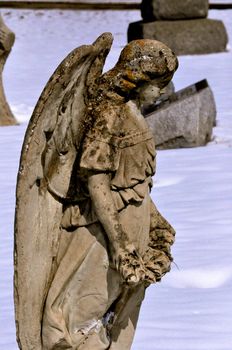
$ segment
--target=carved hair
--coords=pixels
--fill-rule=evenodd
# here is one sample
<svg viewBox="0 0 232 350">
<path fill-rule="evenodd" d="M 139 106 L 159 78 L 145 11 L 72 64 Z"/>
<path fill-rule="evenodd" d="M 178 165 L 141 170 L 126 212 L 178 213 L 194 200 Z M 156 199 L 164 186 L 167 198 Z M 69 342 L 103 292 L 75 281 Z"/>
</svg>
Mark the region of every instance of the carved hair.
<svg viewBox="0 0 232 350">
<path fill-rule="evenodd" d="M 111 86 L 123 94 L 129 93 L 144 83 L 156 79 L 160 86 L 164 86 L 168 84 L 177 68 L 178 68 L 178 61 L 173 51 L 164 44 L 155 40 L 143 39 L 141 40 L 135 40 L 126 45 L 121 53 L 118 61 L 114 68 L 103 76 L 103 80 L 111 80 Z"/>
</svg>

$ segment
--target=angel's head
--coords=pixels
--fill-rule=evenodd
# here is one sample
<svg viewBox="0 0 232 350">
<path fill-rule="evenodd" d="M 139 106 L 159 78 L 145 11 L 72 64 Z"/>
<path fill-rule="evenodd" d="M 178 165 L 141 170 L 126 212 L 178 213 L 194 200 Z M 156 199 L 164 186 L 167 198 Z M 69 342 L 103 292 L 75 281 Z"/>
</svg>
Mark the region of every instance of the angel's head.
<svg viewBox="0 0 232 350">
<path fill-rule="evenodd" d="M 121 53 L 118 61 L 114 68 L 111 71 L 111 76 L 114 75 L 114 83 L 118 91 L 120 91 L 125 94 L 129 95 L 137 93 L 141 95 L 150 93 L 151 96 L 153 93 L 153 100 L 158 97 L 159 91 L 165 87 L 170 81 L 174 73 L 178 67 L 178 62 L 177 58 L 170 48 L 169 48 L 164 44 L 156 40 L 144 39 L 139 40 L 135 40 L 126 45 Z"/>
</svg>

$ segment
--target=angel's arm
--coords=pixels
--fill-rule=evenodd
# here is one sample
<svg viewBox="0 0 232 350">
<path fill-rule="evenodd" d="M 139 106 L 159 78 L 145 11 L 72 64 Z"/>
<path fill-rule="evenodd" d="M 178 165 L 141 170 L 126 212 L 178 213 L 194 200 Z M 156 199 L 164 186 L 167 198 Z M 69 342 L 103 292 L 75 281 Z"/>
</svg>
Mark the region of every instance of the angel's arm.
<svg viewBox="0 0 232 350">
<path fill-rule="evenodd" d="M 92 202 L 95 209 L 97 215 L 104 228 L 107 233 L 109 239 L 115 251 L 117 251 L 121 248 L 125 248 L 128 242 L 127 234 L 124 232 L 119 224 L 118 212 L 115 207 L 110 189 L 110 182 L 109 175 L 105 173 L 98 173 L 100 174 L 95 174 L 88 177 L 88 187 Z"/>
<path fill-rule="evenodd" d="M 119 222 L 119 216 L 113 200 L 110 188 L 110 179 L 108 173 L 99 173 L 88 176 L 88 187 L 90 195 L 92 201 L 97 215 L 107 235 L 110 242 L 111 254 L 114 263 L 116 267 L 121 274 L 124 280 L 129 283 L 134 284 L 138 283 L 143 279 L 144 275 L 142 271 L 142 259 L 138 255 L 133 244 L 129 243 L 127 235 L 123 230 Z M 137 269 L 130 268 L 125 264 L 123 260 L 129 257 L 136 260 Z"/>
</svg>

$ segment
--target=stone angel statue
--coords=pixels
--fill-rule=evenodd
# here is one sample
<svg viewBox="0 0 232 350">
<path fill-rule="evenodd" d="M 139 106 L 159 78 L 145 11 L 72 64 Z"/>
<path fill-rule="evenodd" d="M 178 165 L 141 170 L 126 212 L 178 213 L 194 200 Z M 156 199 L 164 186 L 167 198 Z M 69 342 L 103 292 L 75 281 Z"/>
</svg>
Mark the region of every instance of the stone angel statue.
<svg viewBox="0 0 232 350">
<path fill-rule="evenodd" d="M 169 83 L 178 65 L 177 59 L 173 52 L 161 42 L 150 40 L 138 40 L 130 42 L 122 51 L 115 67 L 103 74 L 102 69 L 113 40 L 111 33 L 103 33 L 92 45 L 80 47 L 71 52 L 59 66 L 50 79 L 41 95 L 28 126 L 23 146 L 18 176 L 15 228 L 15 297 L 17 336 L 19 347 L 24 350 L 61 350 L 65 349 L 86 350 L 130 350 L 140 309 L 146 288 L 152 283 L 160 281 L 163 275 L 170 270 L 172 259 L 170 248 L 174 241 L 175 231 L 159 212 L 149 195 L 155 170 L 155 150 L 153 137 L 139 108 L 144 101 L 159 96 L 160 90 Z"/>
</svg>

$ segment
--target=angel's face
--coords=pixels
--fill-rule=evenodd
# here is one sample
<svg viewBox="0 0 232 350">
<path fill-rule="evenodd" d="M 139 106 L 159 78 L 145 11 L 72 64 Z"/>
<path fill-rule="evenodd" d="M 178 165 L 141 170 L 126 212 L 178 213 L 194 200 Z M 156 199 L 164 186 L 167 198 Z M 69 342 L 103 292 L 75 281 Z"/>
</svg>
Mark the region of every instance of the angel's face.
<svg viewBox="0 0 232 350">
<path fill-rule="evenodd" d="M 148 105 L 153 103 L 159 98 L 161 94 L 165 93 L 165 89 L 161 86 L 157 80 L 153 80 L 149 82 L 147 82 L 145 83 L 136 90 L 138 95 L 138 100 L 139 98 L 140 105 L 144 105 L 144 104 Z"/>
</svg>

